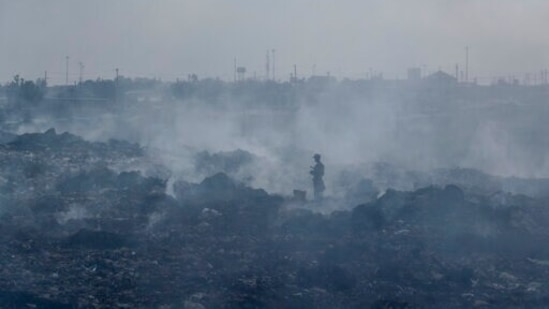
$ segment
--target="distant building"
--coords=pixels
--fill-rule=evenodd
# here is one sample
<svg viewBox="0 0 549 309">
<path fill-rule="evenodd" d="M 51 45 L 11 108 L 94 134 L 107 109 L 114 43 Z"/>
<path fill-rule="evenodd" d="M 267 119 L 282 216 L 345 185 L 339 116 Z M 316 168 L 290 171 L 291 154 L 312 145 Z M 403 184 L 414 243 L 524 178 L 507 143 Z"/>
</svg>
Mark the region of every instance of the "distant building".
<svg viewBox="0 0 549 309">
<path fill-rule="evenodd" d="M 445 86 L 454 85 L 458 83 L 457 78 L 453 76 L 440 70 L 436 72 L 426 77 L 425 77 L 424 81 L 432 85 L 439 86 Z"/>
<path fill-rule="evenodd" d="M 323 88 L 333 84 L 337 83 L 337 79 L 335 77 L 328 75 L 320 76 L 316 75 L 308 78 L 307 83 L 311 86 L 317 88 Z"/>
<path fill-rule="evenodd" d="M 414 68 L 409 68 L 407 71 L 407 77 L 408 81 L 416 82 L 420 80 L 421 80 L 421 68 L 416 67 Z"/>
<path fill-rule="evenodd" d="M 243 81 L 245 79 L 246 69 L 245 67 L 238 67 L 236 71 L 237 73 L 237 80 L 239 81 Z"/>
</svg>

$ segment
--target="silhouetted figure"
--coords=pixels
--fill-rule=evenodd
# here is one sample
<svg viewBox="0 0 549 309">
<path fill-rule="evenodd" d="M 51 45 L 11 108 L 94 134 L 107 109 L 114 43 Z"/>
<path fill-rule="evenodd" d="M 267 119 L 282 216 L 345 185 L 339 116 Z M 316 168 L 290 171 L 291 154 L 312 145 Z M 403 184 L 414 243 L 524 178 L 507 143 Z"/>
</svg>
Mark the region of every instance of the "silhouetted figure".
<svg viewBox="0 0 549 309">
<path fill-rule="evenodd" d="M 319 202 L 322 198 L 323 193 L 325 189 L 325 186 L 322 178 L 324 175 L 324 165 L 321 163 L 320 158 L 321 158 L 320 154 L 315 154 L 313 157 L 315 161 L 315 165 L 311 166 L 311 170 L 310 173 L 313 177 L 314 199 Z"/>
</svg>

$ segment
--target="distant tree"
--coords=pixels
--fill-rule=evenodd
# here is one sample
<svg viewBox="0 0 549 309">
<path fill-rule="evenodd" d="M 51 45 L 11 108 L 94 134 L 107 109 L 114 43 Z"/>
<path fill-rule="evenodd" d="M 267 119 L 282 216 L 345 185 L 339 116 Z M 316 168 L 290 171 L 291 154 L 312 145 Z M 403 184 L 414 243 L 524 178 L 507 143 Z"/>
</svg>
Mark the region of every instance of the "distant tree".
<svg viewBox="0 0 549 309">
<path fill-rule="evenodd" d="M 295 88 L 289 83 L 279 83 L 275 81 L 267 81 L 249 80 L 233 84 L 231 91 L 231 95 L 236 101 L 253 106 L 261 106 L 273 108 L 289 107 L 294 105 L 295 101 Z"/>
<path fill-rule="evenodd" d="M 98 80 L 92 84 L 92 89 L 94 94 L 99 97 L 112 99 L 115 97 L 116 93 L 116 86 L 115 81 L 111 80 Z"/>
<path fill-rule="evenodd" d="M 171 85 L 171 89 L 173 96 L 179 99 L 187 99 L 193 97 L 196 91 L 197 87 L 195 83 L 184 81 L 179 81 Z"/>
<path fill-rule="evenodd" d="M 33 112 L 38 105 L 39 106 L 43 99 L 46 91 L 46 82 L 40 79 L 35 82 L 26 80 L 17 75 L 16 74 L 11 82 L 5 86 L 5 93 L 7 97 L 7 105 L 4 111 L 5 114 L 15 116 L 25 121 L 31 121 Z"/>
<path fill-rule="evenodd" d="M 194 74 L 189 74 L 188 77 L 189 82 L 193 82 L 194 83 L 198 82 L 198 80 L 199 80 L 197 75 L 193 73 Z"/>
<path fill-rule="evenodd" d="M 115 81 L 109 80 L 98 79 L 94 81 L 88 80 L 80 84 L 78 88 L 71 90 L 74 92 L 68 95 L 71 96 L 80 96 L 97 98 L 106 99 L 114 99 L 116 92 L 116 88 Z"/>
<path fill-rule="evenodd" d="M 197 83 L 193 83 L 196 87 L 195 95 L 196 97 L 209 103 L 218 103 L 218 101 L 221 97 L 226 91 L 226 84 L 218 78 L 214 79 L 210 78 L 205 79 L 201 80 Z"/>
<path fill-rule="evenodd" d="M 162 84 L 162 83 L 159 79 L 153 78 L 138 77 L 130 80 L 129 81 L 126 86 L 126 90 L 139 90 L 150 89 L 158 86 Z"/>
<path fill-rule="evenodd" d="M 43 99 L 44 93 L 43 89 L 38 85 L 32 81 L 25 81 L 25 82 L 21 84 L 20 89 L 19 97 L 24 101 L 34 103 L 41 101 Z"/>
<path fill-rule="evenodd" d="M 22 105 L 37 104 L 43 99 L 46 88 L 46 81 L 38 79 L 36 83 L 32 81 L 27 81 L 22 78 L 17 74 L 13 79 L 6 87 L 6 93 L 8 98 L 8 102 L 13 105 Z"/>
</svg>

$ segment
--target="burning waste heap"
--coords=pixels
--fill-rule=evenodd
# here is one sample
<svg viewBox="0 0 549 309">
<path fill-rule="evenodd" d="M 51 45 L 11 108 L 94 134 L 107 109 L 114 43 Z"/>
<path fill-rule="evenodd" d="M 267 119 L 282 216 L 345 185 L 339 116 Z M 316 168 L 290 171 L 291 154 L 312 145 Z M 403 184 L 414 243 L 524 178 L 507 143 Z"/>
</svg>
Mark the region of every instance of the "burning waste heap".
<svg viewBox="0 0 549 309">
<path fill-rule="evenodd" d="M 148 176 L 138 170 L 149 158 L 139 145 L 113 140 L 105 143 L 89 142 L 68 133 L 59 134 L 52 129 L 42 133 L 16 135 L 3 133 L 0 148 L 1 249 L 0 308 L 383 308 L 544 307 L 549 301 L 549 285 L 545 279 L 549 275 L 548 220 L 547 198 L 540 194 L 530 196 L 450 184 L 439 186 L 426 185 L 413 191 L 388 190 L 377 196 L 370 194 L 359 202 L 358 195 L 330 203 L 355 203 L 349 211 L 315 212 L 314 203 L 303 203 L 239 183 L 224 173 L 215 173 L 215 167 L 224 159 L 204 153 L 200 155 L 216 164 L 200 166 L 213 174 L 197 184 L 178 180 L 170 189 L 168 179 Z M 234 161 L 252 160 L 244 153 L 230 153 Z M 373 193 L 371 181 L 363 184 Z M 437 175 L 448 175 L 448 170 Z"/>
</svg>

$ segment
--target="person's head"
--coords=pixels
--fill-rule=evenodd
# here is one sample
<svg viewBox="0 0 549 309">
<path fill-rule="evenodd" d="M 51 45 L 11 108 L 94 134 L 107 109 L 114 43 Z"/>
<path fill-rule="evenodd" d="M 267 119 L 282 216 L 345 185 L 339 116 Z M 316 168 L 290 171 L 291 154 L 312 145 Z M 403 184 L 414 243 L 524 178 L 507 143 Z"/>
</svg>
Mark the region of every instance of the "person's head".
<svg viewBox="0 0 549 309">
<path fill-rule="evenodd" d="M 320 161 L 321 155 L 319 154 L 314 154 L 314 156 L 313 157 L 316 162 Z"/>
</svg>

